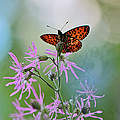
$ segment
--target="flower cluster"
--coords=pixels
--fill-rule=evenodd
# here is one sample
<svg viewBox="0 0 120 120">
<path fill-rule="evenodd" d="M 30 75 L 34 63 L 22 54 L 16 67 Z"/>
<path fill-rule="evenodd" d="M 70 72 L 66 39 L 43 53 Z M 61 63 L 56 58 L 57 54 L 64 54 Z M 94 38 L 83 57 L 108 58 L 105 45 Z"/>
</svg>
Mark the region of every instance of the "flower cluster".
<svg viewBox="0 0 120 120">
<path fill-rule="evenodd" d="M 15 118 L 22 120 L 24 120 L 24 118 L 23 117 L 27 115 L 32 114 L 35 120 L 41 120 L 37 118 L 42 118 L 42 117 L 46 119 L 47 120 L 48 116 L 46 111 L 45 113 L 45 107 L 43 102 L 44 94 L 42 96 L 41 92 L 41 88 L 39 84 L 39 93 L 40 91 L 39 97 L 37 94 L 34 88 L 32 86 L 31 88 L 34 95 L 34 98 L 36 99 L 31 99 L 31 101 L 29 105 L 28 103 L 25 99 L 24 101 L 27 107 L 21 107 L 19 102 L 16 98 L 16 102 L 13 102 L 13 104 L 16 108 L 18 112 L 19 113 L 11 114 L 10 117 Z M 44 111 L 44 115 L 43 113 Z"/>
<path fill-rule="evenodd" d="M 56 99 L 53 99 L 53 102 L 48 105 L 45 105 L 44 102 L 44 93 L 42 96 L 40 85 L 39 86 L 39 97 L 37 94 L 34 88 L 33 87 L 31 88 L 34 95 L 34 99 L 31 99 L 30 105 L 25 99 L 24 101 L 27 107 L 21 107 L 19 102 L 17 99 L 15 103 L 14 101 L 13 104 L 17 110 L 19 112 L 10 115 L 10 117 L 15 118 L 22 120 L 24 120 L 24 117 L 27 115 L 32 114 L 33 118 L 36 120 L 62 120 L 66 119 L 65 116 L 65 112 L 63 110 L 60 99 L 59 98 L 58 94 L 56 94 Z M 68 101 L 63 103 L 65 108 L 66 114 L 68 119 L 84 120 L 84 118 L 96 118 L 100 120 L 102 120 L 104 119 L 95 115 L 100 114 L 103 112 L 100 110 L 94 111 L 91 109 L 92 107 L 91 103 L 90 105 L 91 100 L 90 98 L 88 103 L 88 98 L 87 101 L 81 97 L 76 97 L 74 101 L 75 102 L 72 102 L 70 101 L 71 99 Z M 63 117 L 61 118 L 56 118 L 61 114 Z M 104 97 L 102 96 L 98 96 L 98 98 Z M 86 97 L 89 98 L 89 95 L 86 95 Z M 81 95 L 83 94 L 81 93 L 80 93 Z M 71 109 L 72 106 L 72 111 Z M 71 100 L 73 101 L 73 99 Z"/>
<path fill-rule="evenodd" d="M 11 52 L 8 54 L 12 57 L 13 61 L 12 60 L 13 66 L 10 66 L 10 68 L 16 72 L 16 75 L 13 77 L 4 77 L 4 79 L 10 79 L 14 81 L 8 83 L 7 85 L 6 83 L 6 86 L 13 85 L 14 83 L 15 87 L 14 88 L 15 92 L 14 92 L 9 96 L 12 96 L 19 92 L 20 90 L 21 92 L 19 99 L 23 98 L 22 97 L 22 94 L 26 92 L 27 90 L 29 93 L 27 97 L 27 98 L 29 97 L 31 92 L 30 89 L 31 91 L 31 86 L 32 82 L 36 82 L 36 80 L 31 77 L 33 76 L 32 73 L 33 69 L 32 71 L 33 64 L 30 64 L 26 66 L 23 65 L 25 64 L 19 63 L 19 62 L 16 56 Z"/>
<path fill-rule="evenodd" d="M 97 91 L 97 89 L 94 90 L 93 88 L 90 88 L 87 82 L 87 80 L 85 80 L 85 87 L 84 84 L 83 85 L 80 81 L 80 85 L 82 89 L 82 91 L 80 90 L 75 91 L 77 92 L 81 95 L 85 95 L 85 98 L 83 100 L 84 102 L 85 100 L 88 105 L 90 108 L 90 101 L 92 101 L 93 99 L 94 103 L 94 107 L 96 107 L 96 99 L 101 98 L 105 97 L 103 96 L 105 95 L 99 96 L 97 96 L 95 95 Z M 86 98 L 86 96 L 87 96 L 87 97 Z"/>
<path fill-rule="evenodd" d="M 59 61 L 58 61 L 60 65 L 60 74 L 61 76 L 64 71 L 65 73 L 66 79 L 66 83 L 68 83 L 68 71 L 71 71 L 75 77 L 76 79 L 80 79 L 79 78 L 76 74 L 72 67 L 73 67 L 83 72 L 85 72 L 85 70 L 77 66 L 76 63 L 72 62 L 68 60 L 69 56 L 70 55 L 73 53 L 67 53 L 64 55 L 60 55 L 59 57 Z M 56 65 L 57 63 L 57 51 L 49 50 L 51 49 L 46 49 L 46 54 L 53 56 L 55 60 Z M 50 68 L 48 72 L 48 73 L 54 69 L 55 69 L 57 73 L 57 69 L 55 64 L 53 63 L 49 64 L 51 65 L 46 66 L 46 67 L 43 72 L 44 72 L 49 68 Z"/>
<path fill-rule="evenodd" d="M 98 98 L 103 98 L 104 96 L 105 95 L 99 96 L 96 95 L 97 90 L 96 89 L 94 90 L 90 88 L 87 82 L 87 80 L 85 80 L 85 86 L 81 81 L 80 84 L 80 89 L 76 91 L 78 94 L 75 98 L 64 102 L 61 95 L 60 81 L 59 77 L 65 73 L 66 81 L 67 84 L 68 82 L 68 72 L 71 71 L 73 75 L 74 75 L 76 79 L 80 79 L 79 78 L 78 74 L 76 74 L 73 68 L 77 69 L 83 72 L 85 72 L 85 70 L 80 67 L 75 63 L 70 61 L 68 56 L 72 54 L 72 53 L 61 54 L 60 53 L 58 57 L 58 51 L 50 50 L 51 49 L 46 49 L 46 54 L 48 55 L 40 56 L 38 53 L 37 48 L 34 43 L 33 41 L 32 44 L 32 49 L 30 46 L 25 54 L 24 60 L 23 62 L 19 62 L 18 58 L 11 52 L 9 52 L 9 56 L 13 59 L 11 60 L 12 64 L 10 67 L 15 73 L 15 75 L 11 77 L 4 77 L 4 79 L 6 79 L 13 80 L 6 84 L 7 85 L 5 86 L 14 85 L 14 92 L 9 96 L 12 96 L 20 92 L 19 100 L 17 99 L 13 102 L 11 103 L 13 104 L 17 111 L 16 113 L 10 115 L 13 119 L 14 120 L 25 120 L 29 115 L 30 119 L 38 120 L 61 120 L 65 119 L 72 120 L 76 119 L 77 120 L 84 120 L 84 118 L 96 118 L 101 120 L 104 119 L 95 115 L 102 113 L 102 111 L 95 111 L 96 106 L 98 102 L 96 102 Z M 44 94 L 42 94 L 40 84 L 39 85 L 39 95 L 37 94 L 36 89 L 33 84 L 39 82 L 38 79 L 44 82 L 47 86 L 51 88 L 55 94 L 55 98 L 52 98 L 53 102 L 49 104 L 45 104 L 44 101 Z M 46 62 L 47 63 L 48 59 L 51 63 L 44 68 L 43 73 L 54 83 L 50 85 L 49 80 L 43 79 L 45 78 L 41 76 L 41 71 L 42 71 L 41 67 L 42 63 Z M 24 102 L 25 107 L 22 107 L 21 103 L 23 94 L 27 92 L 28 94 Z"/>
<path fill-rule="evenodd" d="M 96 98 L 98 99 L 99 98 L 103 98 L 104 96 L 105 95 L 100 96 L 96 96 L 95 93 L 96 91 L 93 90 L 89 88 L 88 83 L 87 85 L 87 80 L 85 80 L 85 87 L 80 81 L 80 85 L 82 89 L 81 90 L 77 90 L 77 91 L 79 94 L 75 99 L 73 104 L 73 102 L 69 103 L 72 105 L 72 108 L 75 108 L 71 111 L 73 112 L 67 111 L 68 118 L 73 119 L 80 120 L 84 120 L 84 118 L 96 118 L 102 120 L 104 119 L 95 115 L 100 114 L 104 111 L 99 110 L 99 112 L 97 109 L 97 111 L 94 111 L 90 108 L 94 108 L 94 110 L 95 110 L 96 106 Z M 94 102 L 94 104 L 90 104 L 92 103 L 93 100 Z M 63 118 L 61 119 L 65 119 L 67 118 Z"/>
</svg>

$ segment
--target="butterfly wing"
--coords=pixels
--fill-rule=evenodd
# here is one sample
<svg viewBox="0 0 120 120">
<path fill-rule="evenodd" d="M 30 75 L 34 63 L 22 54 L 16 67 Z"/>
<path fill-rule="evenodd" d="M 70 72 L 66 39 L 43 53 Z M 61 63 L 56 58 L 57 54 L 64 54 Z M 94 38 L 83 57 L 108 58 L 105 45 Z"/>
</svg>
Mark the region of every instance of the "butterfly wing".
<svg viewBox="0 0 120 120">
<path fill-rule="evenodd" d="M 63 53 L 70 52 L 76 52 L 82 47 L 82 43 L 79 41 L 85 38 L 88 34 L 90 30 L 90 27 L 87 25 L 83 25 L 85 26 L 80 26 L 72 29 L 64 33 L 65 39 L 64 44 L 65 42 L 63 49 L 62 53 L 63 51 Z"/>
<path fill-rule="evenodd" d="M 83 25 L 85 26 L 80 26 L 72 29 L 64 33 L 63 36 L 65 39 L 63 44 L 63 48 L 62 53 L 71 52 L 76 52 L 82 47 L 82 43 L 78 40 L 81 40 L 85 38 L 88 34 L 90 30 L 90 27 L 87 25 Z M 45 34 L 39 37 L 41 38 L 41 39 L 46 42 L 52 45 L 56 46 L 56 45 L 60 40 L 59 38 L 58 40 L 58 35 L 54 34 Z"/>
<path fill-rule="evenodd" d="M 67 37 L 66 43 L 65 41 L 64 43 L 62 53 L 72 52 L 76 52 L 82 47 L 82 43 L 78 40 L 74 38 Z"/>
<path fill-rule="evenodd" d="M 60 40 L 58 40 L 58 35 L 54 34 L 43 34 L 45 35 L 41 35 L 40 38 L 44 41 L 50 44 L 55 46 Z"/>
<path fill-rule="evenodd" d="M 66 36 L 80 40 L 84 39 L 88 34 L 90 30 L 90 27 L 87 25 L 83 25 L 85 26 L 80 26 L 72 29 L 64 33 L 65 37 Z"/>
</svg>

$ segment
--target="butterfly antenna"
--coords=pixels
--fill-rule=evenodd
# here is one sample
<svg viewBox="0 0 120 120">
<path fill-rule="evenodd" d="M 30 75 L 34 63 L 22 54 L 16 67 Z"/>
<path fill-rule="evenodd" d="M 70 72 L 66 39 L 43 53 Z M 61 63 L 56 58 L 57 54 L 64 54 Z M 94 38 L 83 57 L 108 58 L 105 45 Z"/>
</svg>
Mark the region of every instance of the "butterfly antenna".
<svg viewBox="0 0 120 120">
<path fill-rule="evenodd" d="M 61 32 L 63 28 L 67 25 L 69 21 L 67 21 L 63 26 L 61 29 Z"/>
<path fill-rule="evenodd" d="M 58 31 L 59 30 L 55 28 L 48 25 L 46 26 L 48 27 Z"/>
</svg>

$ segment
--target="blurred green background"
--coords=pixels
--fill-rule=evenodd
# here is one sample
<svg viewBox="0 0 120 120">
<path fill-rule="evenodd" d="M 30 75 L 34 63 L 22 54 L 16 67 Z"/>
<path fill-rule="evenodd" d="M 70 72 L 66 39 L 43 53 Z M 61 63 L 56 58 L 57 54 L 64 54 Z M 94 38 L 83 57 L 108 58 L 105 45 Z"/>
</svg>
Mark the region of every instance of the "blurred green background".
<svg viewBox="0 0 120 120">
<path fill-rule="evenodd" d="M 11 103 L 17 96 L 9 97 L 9 96 L 13 89 L 13 86 L 5 87 L 5 84 L 8 83 L 8 80 L 3 80 L 2 77 L 7 76 L 11 76 L 15 74 L 9 69 L 10 61 L 8 55 L 8 51 L 11 51 L 17 55 L 19 60 L 22 61 L 24 53 L 29 45 L 30 47 L 33 40 L 38 48 L 40 54 L 43 55 L 46 48 L 54 49 L 54 47 L 49 45 L 41 40 L 40 40 L 39 36 L 46 33 L 56 33 L 58 32 L 45 26 L 50 25 L 59 29 L 60 29 L 65 22 L 69 19 L 69 23 L 63 30 L 63 32 L 80 25 L 86 24 L 90 25 L 91 31 L 87 38 L 83 41 L 83 45 L 82 49 L 75 53 L 71 55 L 69 59 L 77 63 L 77 65 L 85 69 L 86 71 L 85 73 L 78 71 L 74 69 L 79 76 L 80 80 L 76 80 L 73 75 L 69 71 L 69 82 L 66 86 L 65 81 L 62 81 L 62 86 L 64 98 L 68 99 L 75 94 L 76 89 L 80 88 L 79 82 L 87 79 L 90 84 L 95 86 L 99 90 L 98 94 L 100 95 L 105 94 L 105 98 L 98 101 L 98 109 L 104 111 L 103 116 L 104 120 L 120 120 L 120 106 L 119 102 L 120 98 L 119 94 L 120 90 L 120 28 L 120 0 L 58 0 L 9 0 L 0 0 L 0 120 L 8 120 L 11 118 L 8 118 L 9 114 L 14 113 L 15 109 Z M 45 102 L 50 103 L 50 99 L 54 94 L 45 84 L 41 82 L 42 91 L 45 93 Z M 51 92 L 46 92 L 49 90 Z"/>
</svg>

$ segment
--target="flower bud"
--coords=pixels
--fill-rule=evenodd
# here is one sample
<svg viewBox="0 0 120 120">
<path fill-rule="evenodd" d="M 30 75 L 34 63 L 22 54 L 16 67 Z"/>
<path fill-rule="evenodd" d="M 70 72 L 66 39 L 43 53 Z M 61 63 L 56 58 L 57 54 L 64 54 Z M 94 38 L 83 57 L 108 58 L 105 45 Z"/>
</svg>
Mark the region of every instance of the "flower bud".
<svg viewBox="0 0 120 120">
<path fill-rule="evenodd" d="M 63 102 L 64 108 L 68 111 L 70 107 L 68 102 Z M 62 111 L 63 107 L 62 104 L 59 104 L 58 109 L 61 109 Z"/>
<path fill-rule="evenodd" d="M 81 113 L 85 114 L 89 113 L 90 109 L 89 107 L 83 107 L 81 111 Z"/>
<path fill-rule="evenodd" d="M 48 60 L 49 57 L 44 55 L 45 56 L 39 56 L 39 61 L 44 61 Z"/>
<path fill-rule="evenodd" d="M 34 109 L 41 111 L 41 106 L 38 102 L 38 101 L 32 99 L 31 101 L 31 105 L 33 108 Z"/>
<path fill-rule="evenodd" d="M 80 114 L 80 110 L 78 109 L 76 109 L 76 114 L 79 115 Z"/>
<path fill-rule="evenodd" d="M 51 70 L 48 74 L 49 79 L 52 81 L 57 79 L 57 76 L 55 72 L 51 72 Z"/>
</svg>

